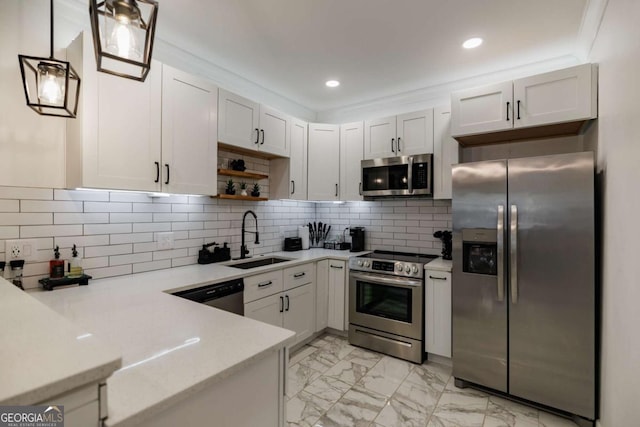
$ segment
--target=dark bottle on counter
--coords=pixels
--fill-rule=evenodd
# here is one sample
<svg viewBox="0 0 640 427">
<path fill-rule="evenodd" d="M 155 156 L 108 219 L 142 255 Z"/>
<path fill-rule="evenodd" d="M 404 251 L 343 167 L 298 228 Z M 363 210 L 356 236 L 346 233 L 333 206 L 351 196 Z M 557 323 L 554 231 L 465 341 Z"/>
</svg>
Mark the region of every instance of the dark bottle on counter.
<svg viewBox="0 0 640 427">
<path fill-rule="evenodd" d="M 64 260 L 60 260 L 60 255 L 59 248 L 57 245 L 54 250 L 54 255 L 55 259 L 50 260 L 50 278 L 54 279 L 57 278 L 63 278 L 65 274 L 65 264 Z"/>
</svg>

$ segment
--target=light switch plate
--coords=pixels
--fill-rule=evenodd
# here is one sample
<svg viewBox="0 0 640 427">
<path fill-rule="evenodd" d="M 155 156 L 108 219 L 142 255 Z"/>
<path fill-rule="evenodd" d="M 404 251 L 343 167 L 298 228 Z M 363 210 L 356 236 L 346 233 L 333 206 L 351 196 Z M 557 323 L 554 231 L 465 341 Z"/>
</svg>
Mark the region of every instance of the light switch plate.
<svg viewBox="0 0 640 427">
<path fill-rule="evenodd" d="M 37 240 L 33 239 L 22 239 L 18 240 L 6 240 L 5 247 L 5 259 L 7 263 L 13 260 L 23 260 L 26 262 L 38 260 L 38 253 Z"/>
<path fill-rule="evenodd" d="M 160 233 L 156 233 L 157 250 L 164 250 L 173 249 L 174 245 L 174 232 L 162 232 Z"/>
</svg>

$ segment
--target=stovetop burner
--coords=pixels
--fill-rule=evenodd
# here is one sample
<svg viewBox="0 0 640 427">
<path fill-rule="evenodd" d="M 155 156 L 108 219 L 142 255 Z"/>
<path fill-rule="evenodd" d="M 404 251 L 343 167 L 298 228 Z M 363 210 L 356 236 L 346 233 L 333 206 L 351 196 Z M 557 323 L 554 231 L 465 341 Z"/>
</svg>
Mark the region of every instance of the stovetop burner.
<svg viewBox="0 0 640 427">
<path fill-rule="evenodd" d="M 421 254 L 401 252 L 390 251 L 382 250 L 375 250 L 374 252 L 363 255 L 357 257 L 360 258 L 372 258 L 386 260 L 407 262 L 422 263 L 427 263 L 432 260 L 439 257 L 437 255 Z"/>
</svg>

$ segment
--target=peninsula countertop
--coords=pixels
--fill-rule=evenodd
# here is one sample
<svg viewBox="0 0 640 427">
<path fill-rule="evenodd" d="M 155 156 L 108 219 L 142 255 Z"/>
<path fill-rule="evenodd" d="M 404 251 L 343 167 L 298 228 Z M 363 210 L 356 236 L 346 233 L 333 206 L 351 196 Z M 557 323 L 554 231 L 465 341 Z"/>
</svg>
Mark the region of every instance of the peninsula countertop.
<svg viewBox="0 0 640 427">
<path fill-rule="evenodd" d="M 91 281 L 90 286 L 46 291 L 38 291 L 29 293 L 86 332 L 91 333 L 122 355 L 122 367 L 108 379 L 108 426 L 122 426 L 133 425 L 161 411 L 241 369 L 256 360 L 280 349 L 290 343 L 294 336 L 294 332 L 173 296 L 169 292 L 194 288 L 207 284 L 248 276 L 327 258 L 347 259 L 359 253 L 318 249 L 268 254 L 292 259 L 287 262 L 246 270 L 219 264 L 195 265 Z"/>
</svg>

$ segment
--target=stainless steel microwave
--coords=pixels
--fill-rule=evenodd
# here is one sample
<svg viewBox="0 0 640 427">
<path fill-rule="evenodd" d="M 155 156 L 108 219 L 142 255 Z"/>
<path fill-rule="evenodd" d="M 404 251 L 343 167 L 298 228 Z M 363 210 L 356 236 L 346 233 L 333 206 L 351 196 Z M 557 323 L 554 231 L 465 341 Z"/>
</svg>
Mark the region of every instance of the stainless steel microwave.
<svg viewBox="0 0 640 427">
<path fill-rule="evenodd" d="M 432 195 L 433 159 L 433 154 L 421 154 L 423 155 L 403 156 L 366 160 L 361 161 L 362 195 L 366 197 Z"/>
</svg>

